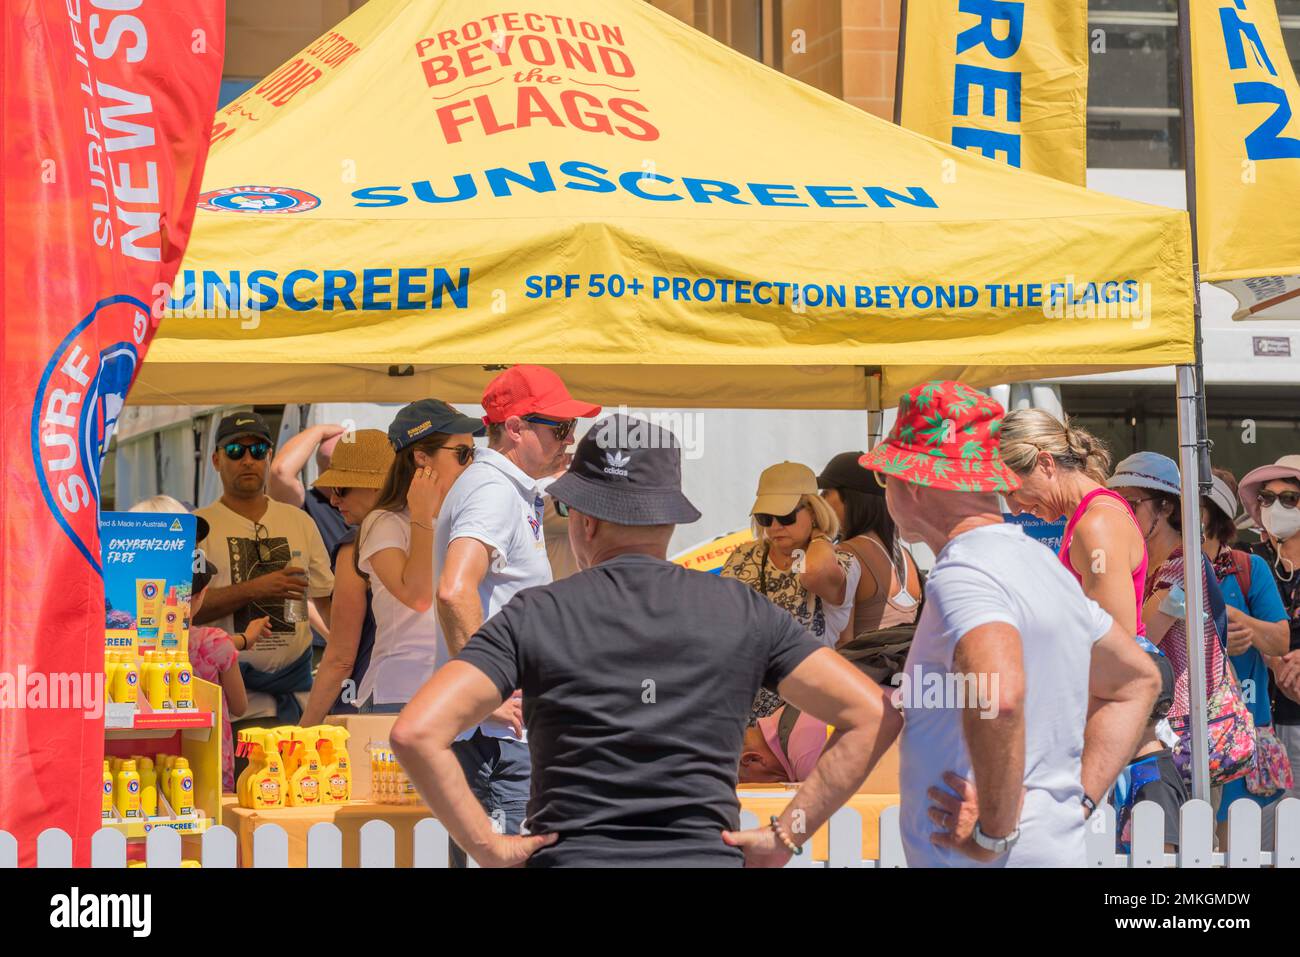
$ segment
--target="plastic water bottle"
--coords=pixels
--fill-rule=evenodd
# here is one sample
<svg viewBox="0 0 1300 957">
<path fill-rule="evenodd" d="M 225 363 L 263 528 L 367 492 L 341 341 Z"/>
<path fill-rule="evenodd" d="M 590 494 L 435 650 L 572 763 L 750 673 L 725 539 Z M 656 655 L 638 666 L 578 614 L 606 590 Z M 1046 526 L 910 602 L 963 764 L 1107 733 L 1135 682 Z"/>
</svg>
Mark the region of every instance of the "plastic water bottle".
<svg viewBox="0 0 1300 957">
<path fill-rule="evenodd" d="M 305 595 L 301 598 L 286 598 L 284 605 L 284 620 L 288 623 L 294 624 L 308 620 L 307 601 Z M 293 550 L 291 563 L 293 567 L 301 568 L 301 554 L 300 550 Z"/>
</svg>

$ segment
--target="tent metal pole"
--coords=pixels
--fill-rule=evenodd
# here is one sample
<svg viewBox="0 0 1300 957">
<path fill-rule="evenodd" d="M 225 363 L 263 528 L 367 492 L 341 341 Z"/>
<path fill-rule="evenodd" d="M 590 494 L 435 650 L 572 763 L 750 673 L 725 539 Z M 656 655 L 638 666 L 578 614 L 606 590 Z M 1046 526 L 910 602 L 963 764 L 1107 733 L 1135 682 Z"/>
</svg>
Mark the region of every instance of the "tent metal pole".
<svg viewBox="0 0 1300 957">
<path fill-rule="evenodd" d="M 1185 621 L 1188 662 L 1188 693 L 1192 750 L 1192 798 L 1209 801 L 1207 700 L 1202 611 L 1206 604 L 1203 596 L 1200 496 L 1196 473 L 1198 453 L 1196 369 L 1190 365 L 1179 365 L 1177 369 L 1177 397 L 1182 536 L 1186 603 Z"/>
<path fill-rule="evenodd" d="M 1181 489 L 1181 511 L 1186 603 L 1185 622 L 1188 668 L 1188 688 L 1192 750 L 1192 798 L 1210 801 L 1208 746 L 1206 664 L 1204 656 L 1202 566 L 1200 501 L 1202 488 L 1209 490 L 1210 472 L 1204 403 L 1201 300 L 1199 292 L 1194 115 L 1190 0 L 1178 0 L 1178 35 L 1184 163 L 1191 235 L 1194 341 L 1194 364 L 1177 366 L 1177 411 Z"/>
<path fill-rule="evenodd" d="M 908 0 L 900 0 L 900 9 L 898 43 L 896 62 L 896 76 L 893 112 L 893 123 L 901 126 L 902 108 L 902 98 L 904 78 L 906 39 L 908 12 Z"/>
</svg>

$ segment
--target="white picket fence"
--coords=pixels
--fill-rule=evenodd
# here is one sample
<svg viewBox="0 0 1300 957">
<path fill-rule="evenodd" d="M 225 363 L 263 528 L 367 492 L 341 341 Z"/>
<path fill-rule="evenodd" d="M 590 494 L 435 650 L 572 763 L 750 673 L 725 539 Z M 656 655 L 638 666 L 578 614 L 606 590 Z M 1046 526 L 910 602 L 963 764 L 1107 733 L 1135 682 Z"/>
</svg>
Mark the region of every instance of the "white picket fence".
<svg viewBox="0 0 1300 957">
<path fill-rule="evenodd" d="M 1277 804 L 1274 847 L 1261 848 L 1261 807 L 1248 800 L 1239 800 L 1230 807 L 1227 851 L 1214 851 L 1213 813 L 1209 803 L 1193 800 L 1182 806 L 1180 817 L 1180 851 L 1176 854 L 1165 854 L 1163 809 L 1147 801 L 1134 808 L 1132 854 L 1121 855 L 1114 852 L 1115 811 L 1104 804 L 1089 822 L 1087 833 L 1088 866 L 1108 868 L 1300 867 L 1300 799 L 1288 798 Z M 794 857 L 787 867 L 887 868 L 906 867 L 899 827 L 899 808 L 891 805 L 879 818 L 879 860 L 862 860 L 862 818 L 855 809 L 842 808 L 829 820 L 829 861 L 813 861 L 810 853 Z M 375 820 L 361 826 L 359 840 L 359 866 L 363 868 L 395 868 L 395 832 L 387 822 Z M 413 867 L 446 868 L 449 836 L 439 822 L 427 817 L 415 826 L 413 836 Z M 308 831 L 307 868 L 342 868 L 342 833 L 334 824 L 318 823 Z M 253 832 L 252 867 L 287 868 L 289 855 L 287 833 L 276 824 L 263 824 Z M 237 864 L 236 836 L 228 827 L 216 826 L 201 835 L 201 861 L 204 868 L 235 868 Z M 146 864 L 151 868 L 179 868 L 182 858 L 180 833 L 161 826 L 150 831 L 146 839 Z M 127 861 L 126 838 L 116 830 L 102 829 L 91 838 L 92 868 L 125 868 Z M 47 829 L 37 837 L 37 859 L 39 868 L 71 867 L 73 857 L 72 838 L 60 829 Z M 17 867 L 17 841 L 8 832 L 0 831 L 0 869 Z M 741 812 L 741 828 L 759 827 L 760 821 L 751 812 Z"/>
</svg>

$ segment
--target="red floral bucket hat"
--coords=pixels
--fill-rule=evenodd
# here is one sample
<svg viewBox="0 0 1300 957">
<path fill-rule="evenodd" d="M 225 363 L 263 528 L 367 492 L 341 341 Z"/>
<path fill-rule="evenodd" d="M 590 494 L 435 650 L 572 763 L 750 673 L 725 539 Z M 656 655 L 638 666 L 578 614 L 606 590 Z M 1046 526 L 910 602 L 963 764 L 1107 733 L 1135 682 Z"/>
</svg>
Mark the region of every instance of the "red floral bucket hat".
<svg viewBox="0 0 1300 957">
<path fill-rule="evenodd" d="M 1001 460 L 998 438 L 1005 412 L 999 403 L 965 384 L 953 381 L 932 381 L 916 387 L 901 397 L 895 427 L 882 443 L 858 460 L 864 468 L 917 485 L 953 491 L 1006 493 L 1020 487 L 1020 479 Z"/>
</svg>

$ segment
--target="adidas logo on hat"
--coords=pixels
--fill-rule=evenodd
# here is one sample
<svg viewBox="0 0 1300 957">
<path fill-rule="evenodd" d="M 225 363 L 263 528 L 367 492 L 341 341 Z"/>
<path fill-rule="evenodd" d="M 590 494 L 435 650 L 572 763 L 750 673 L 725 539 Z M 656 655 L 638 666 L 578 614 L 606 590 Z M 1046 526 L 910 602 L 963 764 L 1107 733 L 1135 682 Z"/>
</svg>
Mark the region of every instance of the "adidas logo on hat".
<svg viewBox="0 0 1300 957">
<path fill-rule="evenodd" d="M 615 451 L 605 453 L 605 458 L 608 465 L 602 470 L 606 474 L 617 475 L 625 477 L 629 474 L 627 468 L 631 461 L 630 455 Z"/>
</svg>

